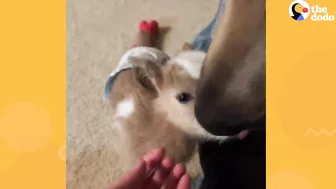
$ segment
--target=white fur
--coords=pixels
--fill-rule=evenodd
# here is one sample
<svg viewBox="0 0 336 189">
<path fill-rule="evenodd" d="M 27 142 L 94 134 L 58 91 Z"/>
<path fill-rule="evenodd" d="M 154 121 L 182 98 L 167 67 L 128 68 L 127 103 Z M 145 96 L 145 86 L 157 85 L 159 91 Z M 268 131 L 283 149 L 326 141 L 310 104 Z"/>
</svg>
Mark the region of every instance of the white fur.
<svg viewBox="0 0 336 189">
<path fill-rule="evenodd" d="M 117 105 L 115 117 L 121 117 L 126 118 L 130 116 L 134 111 L 135 110 L 134 106 L 134 102 L 132 98 L 128 98 L 126 99 L 125 99 L 119 102 Z"/>
<path fill-rule="evenodd" d="M 174 58 L 169 61 L 168 63 L 173 63 L 178 65 L 182 67 L 191 77 L 195 79 L 199 79 L 201 67 L 206 55 L 206 53 L 199 51 L 185 51 L 183 52 Z"/>
</svg>

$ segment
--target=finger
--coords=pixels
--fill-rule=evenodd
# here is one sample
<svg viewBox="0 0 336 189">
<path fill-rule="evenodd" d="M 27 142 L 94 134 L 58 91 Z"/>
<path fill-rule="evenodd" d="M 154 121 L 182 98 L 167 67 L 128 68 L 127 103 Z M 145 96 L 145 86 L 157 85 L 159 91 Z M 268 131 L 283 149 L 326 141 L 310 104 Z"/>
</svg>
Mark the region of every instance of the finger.
<svg viewBox="0 0 336 189">
<path fill-rule="evenodd" d="M 177 185 L 178 184 L 181 177 L 185 174 L 186 170 L 184 165 L 182 164 L 177 164 L 170 173 L 166 179 L 162 187 L 162 189 L 175 189 Z"/>
<path fill-rule="evenodd" d="M 186 174 L 182 176 L 176 188 L 177 189 L 189 189 L 191 188 L 191 184 L 190 177 Z"/>
<path fill-rule="evenodd" d="M 148 179 L 145 184 L 145 189 L 155 189 L 160 188 L 163 184 L 168 175 L 173 168 L 174 166 L 173 161 L 169 158 L 164 158 L 161 163 L 161 166 L 158 167 L 154 173 L 151 178 Z"/>
<path fill-rule="evenodd" d="M 161 162 L 164 157 L 164 152 L 163 148 L 158 148 L 145 155 L 143 158 L 146 163 L 146 174 L 149 175 Z"/>
<path fill-rule="evenodd" d="M 144 160 L 140 160 L 140 161 L 136 167 L 131 170 L 119 179 L 116 183 L 109 187 L 109 189 L 132 189 L 144 183 L 146 179 L 146 163 Z"/>
</svg>

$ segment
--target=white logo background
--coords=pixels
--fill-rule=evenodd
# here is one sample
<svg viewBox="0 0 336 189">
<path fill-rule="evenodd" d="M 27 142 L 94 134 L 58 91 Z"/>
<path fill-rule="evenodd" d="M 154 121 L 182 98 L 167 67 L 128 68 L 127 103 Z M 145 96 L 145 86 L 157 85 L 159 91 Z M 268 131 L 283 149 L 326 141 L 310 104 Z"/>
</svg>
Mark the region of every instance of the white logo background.
<svg viewBox="0 0 336 189">
<path fill-rule="evenodd" d="M 305 20 L 309 15 L 310 13 L 310 7 L 308 3 L 306 1 L 302 0 L 297 0 L 295 1 L 294 1 L 290 4 L 289 9 L 289 15 L 292 16 L 294 15 L 292 11 L 292 7 L 295 3 L 299 3 L 303 6 L 308 9 L 308 12 L 304 13 L 303 12 L 301 13 Z"/>
</svg>

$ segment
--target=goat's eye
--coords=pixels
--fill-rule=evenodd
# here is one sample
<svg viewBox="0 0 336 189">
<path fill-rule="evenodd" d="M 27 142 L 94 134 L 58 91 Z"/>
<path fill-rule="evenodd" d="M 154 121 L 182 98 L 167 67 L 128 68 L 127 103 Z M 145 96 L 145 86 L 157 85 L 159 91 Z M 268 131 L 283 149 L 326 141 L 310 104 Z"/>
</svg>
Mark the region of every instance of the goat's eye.
<svg viewBox="0 0 336 189">
<path fill-rule="evenodd" d="M 192 96 L 190 94 L 186 93 L 181 93 L 177 95 L 176 98 L 180 103 L 185 104 L 189 102 L 191 99 L 192 101 Z"/>
</svg>

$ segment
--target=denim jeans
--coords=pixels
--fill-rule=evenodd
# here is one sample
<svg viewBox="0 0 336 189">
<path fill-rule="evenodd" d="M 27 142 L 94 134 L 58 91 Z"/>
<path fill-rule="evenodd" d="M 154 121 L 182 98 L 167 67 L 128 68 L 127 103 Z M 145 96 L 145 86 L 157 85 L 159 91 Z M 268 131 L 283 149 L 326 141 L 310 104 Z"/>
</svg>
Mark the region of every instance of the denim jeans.
<svg viewBox="0 0 336 189">
<path fill-rule="evenodd" d="M 225 0 L 219 0 L 219 3 L 217 11 L 213 19 L 208 26 L 203 29 L 195 38 L 191 45 L 193 49 L 198 50 L 205 52 L 207 52 L 212 40 L 212 35 L 214 31 L 214 30 L 217 26 L 225 7 Z"/>
</svg>

